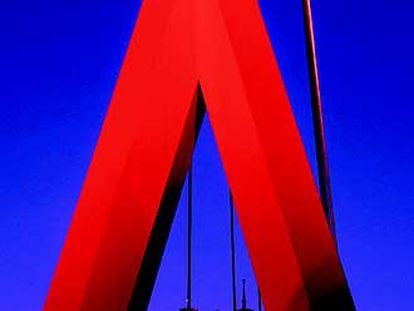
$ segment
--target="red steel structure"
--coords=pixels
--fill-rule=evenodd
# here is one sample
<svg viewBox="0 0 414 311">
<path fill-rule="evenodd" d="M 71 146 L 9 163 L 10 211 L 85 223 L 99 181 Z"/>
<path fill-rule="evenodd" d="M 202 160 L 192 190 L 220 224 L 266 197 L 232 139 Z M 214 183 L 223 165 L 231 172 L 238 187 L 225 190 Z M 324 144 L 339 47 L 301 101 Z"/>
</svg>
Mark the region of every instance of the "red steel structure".
<svg viewBox="0 0 414 311">
<path fill-rule="evenodd" d="M 253 0 L 144 0 L 95 151 L 44 307 L 44 311 L 87 310 L 146 310 L 175 212 L 203 115 L 208 113 L 255 273 L 267 311 L 288 310 L 354 310 L 353 303 L 324 213 L 282 80 L 257 2 Z"/>
</svg>

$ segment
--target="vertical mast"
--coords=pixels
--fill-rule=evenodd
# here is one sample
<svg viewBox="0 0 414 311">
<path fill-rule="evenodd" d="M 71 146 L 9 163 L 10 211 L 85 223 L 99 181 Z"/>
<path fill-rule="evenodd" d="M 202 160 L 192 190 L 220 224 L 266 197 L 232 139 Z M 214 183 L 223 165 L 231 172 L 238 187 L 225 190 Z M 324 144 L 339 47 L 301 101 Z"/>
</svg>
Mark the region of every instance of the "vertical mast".
<svg viewBox="0 0 414 311">
<path fill-rule="evenodd" d="M 234 204 L 232 196 L 231 191 L 229 191 L 230 214 L 230 229 L 231 249 L 231 253 L 232 285 L 232 297 L 233 311 L 236 311 L 237 307 L 237 303 L 236 299 L 237 297 L 236 288 L 236 277 L 235 248 L 235 244 L 234 223 Z"/>
<path fill-rule="evenodd" d="M 192 277 L 191 273 L 192 265 L 192 259 L 191 255 L 192 249 L 192 161 L 191 161 L 188 173 L 188 211 L 187 246 L 187 296 L 186 303 L 187 310 L 191 310 L 192 306 L 191 295 L 191 288 L 192 290 L 191 281 Z"/>
<path fill-rule="evenodd" d="M 335 229 L 335 224 L 331 188 L 325 138 L 322 108 L 317 62 L 312 17 L 310 0 L 302 0 L 306 42 L 306 47 L 311 100 L 313 120 L 315 140 L 316 152 L 318 167 L 318 174 L 321 200 L 328 223 L 333 237 L 336 238 Z"/>
</svg>

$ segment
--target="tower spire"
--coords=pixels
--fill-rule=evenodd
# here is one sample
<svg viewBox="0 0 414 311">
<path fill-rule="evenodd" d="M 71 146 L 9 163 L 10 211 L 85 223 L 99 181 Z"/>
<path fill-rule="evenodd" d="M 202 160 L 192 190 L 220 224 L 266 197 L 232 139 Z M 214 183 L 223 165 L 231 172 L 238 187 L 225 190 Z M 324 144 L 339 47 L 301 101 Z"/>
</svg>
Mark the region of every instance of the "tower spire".
<svg viewBox="0 0 414 311">
<path fill-rule="evenodd" d="M 252 311 L 254 310 L 247 307 L 247 303 L 246 286 L 246 279 L 243 279 L 242 282 L 243 282 L 242 299 L 242 308 L 237 310 L 238 311 Z"/>
<path fill-rule="evenodd" d="M 242 309 L 245 310 L 247 305 L 246 292 L 246 280 L 244 279 L 242 280 L 243 284 L 243 288 L 242 303 Z"/>
</svg>

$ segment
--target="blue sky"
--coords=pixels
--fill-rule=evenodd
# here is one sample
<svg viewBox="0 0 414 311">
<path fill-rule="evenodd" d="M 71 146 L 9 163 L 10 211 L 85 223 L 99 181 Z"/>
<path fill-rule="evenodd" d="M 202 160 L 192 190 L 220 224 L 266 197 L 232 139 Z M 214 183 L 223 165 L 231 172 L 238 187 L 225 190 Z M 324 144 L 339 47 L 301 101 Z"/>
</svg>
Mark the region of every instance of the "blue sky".
<svg viewBox="0 0 414 311">
<path fill-rule="evenodd" d="M 17 1 L 5 0 L 0 3 L 0 304 L 0 310 L 28 311 L 41 309 L 44 301 L 117 77 L 140 4 L 138 0 L 40 1 Z M 314 20 L 340 253 L 357 306 L 361 310 L 414 310 L 411 297 L 414 291 L 414 123 L 413 77 L 414 67 L 414 2 L 408 0 L 344 1 L 313 0 Z M 195 162 L 194 303 L 204 310 L 230 309 L 230 269 L 224 263 L 229 262 L 227 192 L 225 179 L 209 124 L 205 121 L 196 151 Z M 262 11 L 311 163 L 315 170 L 315 161 L 309 100 L 301 8 L 299 0 L 259 0 Z M 185 289 L 185 197 L 181 202 L 151 303 L 150 309 L 154 311 L 178 308 L 184 303 Z M 237 238 L 239 278 L 248 278 L 250 302 L 255 302 L 254 278 L 239 230 Z"/>
</svg>

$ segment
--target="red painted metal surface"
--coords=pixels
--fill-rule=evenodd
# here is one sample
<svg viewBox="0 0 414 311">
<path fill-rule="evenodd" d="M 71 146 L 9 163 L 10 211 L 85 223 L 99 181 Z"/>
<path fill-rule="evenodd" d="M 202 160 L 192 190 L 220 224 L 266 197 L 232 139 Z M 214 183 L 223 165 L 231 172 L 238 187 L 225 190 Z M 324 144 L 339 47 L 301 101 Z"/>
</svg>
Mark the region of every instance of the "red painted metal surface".
<svg viewBox="0 0 414 311">
<path fill-rule="evenodd" d="M 149 299 L 196 138 L 205 103 L 234 200 L 257 280 L 260 286 L 266 310 L 351 310 L 352 302 L 330 233 L 277 65 L 256 0 L 146 0 L 143 4 L 118 81 L 49 292 L 44 311 L 85 310 L 145 310 Z"/>
</svg>

